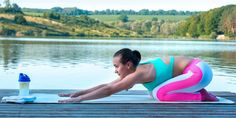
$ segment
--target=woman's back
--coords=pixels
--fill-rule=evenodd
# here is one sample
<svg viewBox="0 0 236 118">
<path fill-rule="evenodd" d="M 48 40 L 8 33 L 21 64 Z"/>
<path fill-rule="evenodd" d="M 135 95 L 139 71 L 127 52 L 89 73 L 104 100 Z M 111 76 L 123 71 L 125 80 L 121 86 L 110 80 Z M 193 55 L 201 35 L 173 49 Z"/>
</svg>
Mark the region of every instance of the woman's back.
<svg viewBox="0 0 236 118">
<path fill-rule="evenodd" d="M 147 76 L 143 76 L 146 78 L 140 78 L 140 83 L 151 82 L 155 80 L 156 76 L 156 71 L 154 65 L 150 63 L 148 63 L 146 64 L 140 65 L 137 69 L 137 71 L 139 71 L 146 75 Z M 177 57 L 173 57 L 174 62 L 173 67 L 172 77 L 175 77 L 181 74 L 182 74 L 183 71 L 186 66 L 190 63 L 192 59 L 190 58 L 189 58 L 182 56 L 175 56 Z M 166 58 L 161 58 L 162 61 L 167 65 L 171 64 L 170 63 L 170 57 L 164 57 Z"/>
<path fill-rule="evenodd" d="M 175 58 L 173 72 L 173 77 L 175 77 L 182 74 L 184 69 L 186 69 L 184 68 L 188 66 L 187 65 L 191 62 L 192 58 L 190 58 L 182 56 L 175 56 L 177 57 L 173 57 Z"/>
</svg>

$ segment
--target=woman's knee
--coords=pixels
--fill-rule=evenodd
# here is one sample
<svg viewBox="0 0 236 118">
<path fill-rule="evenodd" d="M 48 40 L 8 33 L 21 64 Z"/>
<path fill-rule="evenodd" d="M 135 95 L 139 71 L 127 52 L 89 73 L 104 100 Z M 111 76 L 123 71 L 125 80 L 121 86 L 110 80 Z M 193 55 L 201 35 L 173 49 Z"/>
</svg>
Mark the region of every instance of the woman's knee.
<svg viewBox="0 0 236 118">
<path fill-rule="evenodd" d="M 165 101 L 165 97 L 167 94 L 168 93 L 162 90 L 159 90 L 156 94 L 156 96 L 157 100 L 161 101 Z"/>
</svg>

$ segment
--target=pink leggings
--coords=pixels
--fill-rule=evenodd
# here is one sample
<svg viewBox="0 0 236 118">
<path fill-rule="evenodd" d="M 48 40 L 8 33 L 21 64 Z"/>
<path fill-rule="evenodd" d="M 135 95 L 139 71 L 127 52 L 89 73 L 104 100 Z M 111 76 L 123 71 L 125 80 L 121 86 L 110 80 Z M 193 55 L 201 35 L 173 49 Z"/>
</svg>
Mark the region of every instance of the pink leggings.
<svg viewBox="0 0 236 118">
<path fill-rule="evenodd" d="M 202 97 L 199 91 L 200 90 L 208 85 L 212 79 L 212 71 L 208 64 L 198 59 L 193 59 L 188 66 L 184 69 L 183 74 L 175 77 L 163 83 L 155 88 L 152 92 L 154 98 L 160 101 L 202 101 Z"/>
</svg>

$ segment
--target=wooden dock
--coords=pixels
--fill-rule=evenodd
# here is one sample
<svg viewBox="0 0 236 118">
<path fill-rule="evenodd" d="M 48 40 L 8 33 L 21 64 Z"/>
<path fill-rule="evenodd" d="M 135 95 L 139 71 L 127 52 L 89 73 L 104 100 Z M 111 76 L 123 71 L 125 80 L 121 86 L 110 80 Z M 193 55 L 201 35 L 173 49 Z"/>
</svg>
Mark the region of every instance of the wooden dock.
<svg viewBox="0 0 236 118">
<path fill-rule="evenodd" d="M 236 104 L 211 104 L 213 103 L 207 104 L 177 104 L 173 103 L 169 104 L 167 103 L 155 104 L 147 103 L 131 104 L 101 103 L 93 103 L 85 104 L 87 103 L 73 104 L 12 104 L 0 103 L 0 117 L 11 117 L 9 118 L 16 117 L 87 117 L 109 117 L 113 118 L 118 117 L 122 118 L 127 117 L 131 118 L 148 117 L 182 117 L 180 118 L 199 117 L 210 118 L 212 117 L 217 118 L 221 117 L 226 118 L 236 118 Z M 223 97 L 231 100 L 236 101 L 236 94 L 228 92 L 213 92 L 215 95 Z M 0 99 L 4 96 L 17 95 L 18 91 L 16 90 L 0 90 Z M 31 93 L 60 93 L 66 90 L 32 90 Z M 129 91 L 127 92 L 122 92 L 117 94 L 146 94 L 146 91 Z"/>
</svg>

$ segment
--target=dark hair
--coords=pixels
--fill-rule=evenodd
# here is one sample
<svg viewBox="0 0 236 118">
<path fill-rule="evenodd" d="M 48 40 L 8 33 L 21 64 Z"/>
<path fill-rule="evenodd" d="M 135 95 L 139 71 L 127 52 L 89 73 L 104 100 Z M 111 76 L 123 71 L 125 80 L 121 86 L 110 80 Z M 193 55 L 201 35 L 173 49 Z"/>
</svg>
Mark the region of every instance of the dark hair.
<svg viewBox="0 0 236 118">
<path fill-rule="evenodd" d="M 135 67 L 137 67 L 141 59 L 141 55 L 139 51 L 135 50 L 132 51 L 132 50 L 128 48 L 124 48 L 122 49 L 121 49 L 114 54 L 113 57 L 115 57 L 120 55 L 121 57 L 120 62 L 123 64 L 125 64 L 129 61 L 131 61 Z"/>
</svg>

